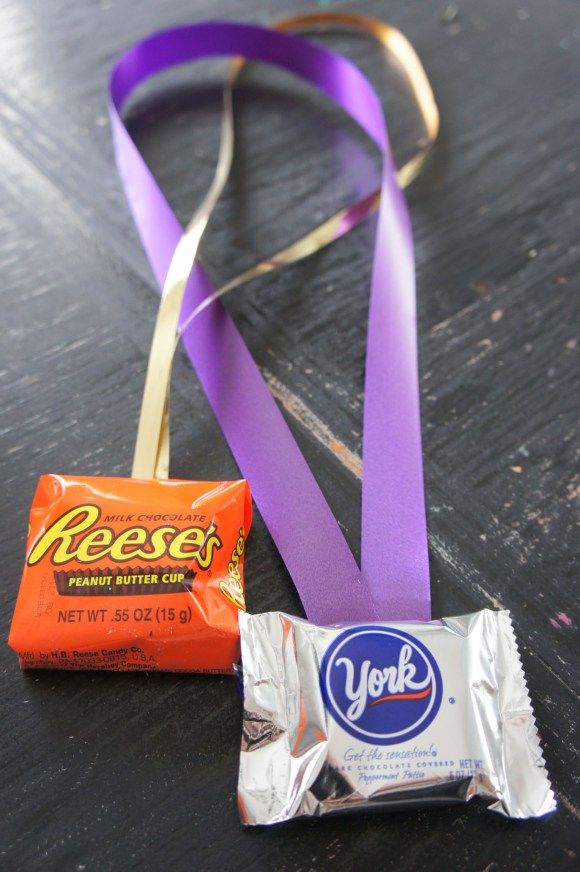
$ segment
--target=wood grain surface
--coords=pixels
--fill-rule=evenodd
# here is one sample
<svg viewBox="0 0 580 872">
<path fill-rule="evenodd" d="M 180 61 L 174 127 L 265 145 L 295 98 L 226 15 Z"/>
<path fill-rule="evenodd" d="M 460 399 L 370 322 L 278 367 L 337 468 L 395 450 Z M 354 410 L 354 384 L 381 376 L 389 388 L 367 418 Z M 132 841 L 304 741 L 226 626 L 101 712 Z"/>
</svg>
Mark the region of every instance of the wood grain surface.
<svg viewBox="0 0 580 872">
<path fill-rule="evenodd" d="M 276 829 L 242 831 L 234 804 L 241 716 L 234 679 L 192 675 L 20 673 L 13 652 L 2 646 L 2 754 L 0 868 L 7 870 L 354 870 L 501 870 L 578 868 L 577 758 L 575 752 L 578 682 L 577 627 L 578 351 L 580 14 L 575 0 L 492 0 L 320 3 L 217 0 L 0 0 L 0 266 L 4 326 L 0 351 L 3 398 L 1 555 L 2 629 L 6 638 L 21 570 L 28 510 L 37 477 L 44 472 L 128 475 L 157 296 L 116 176 L 106 112 L 106 82 L 113 60 L 126 46 L 153 30 L 189 20 L 220 17 L 261 21 L 304 9 L 349 9 L 389 19 L 414 42 L 433 84 L 444 120 L 441 139 L 427 171 L 408 193 L 416 241 L 423 427 L 434 615 L 465 613 L 485 606 L 511 608 L 560 810 L 546 820 L 510 823 L 475 803 L 463 808 L 299 822 Z M 356 552 L 360 529 L 360 446 L 365 322 L 374 224 L 371 219 L 321 254 L 253 283 L 230 298 L 228 304 Z M 203 261 L 216 281 L 227 279 L 376 184 L 378 156 L 342 115 L 290 77 L 258 65 L 247 72 L 236 96 L 238 146 L 234 173 L 203 243 Z M 219 129 L 222 62 L 205 63 L 164 78 L 143 91 L 130 109 L 130 129 L 180 217 L 186 221 L 210 181 Z M 187 360 L 178 354 L 173 390 L 173 476 L 187 478 L 235 478 L 237 470 Z M 383 94 L 395 150 L 400 157 L 411 153 L 419 129 L 401 81 L 367 39 L 337 32 L 322 39 L 360 64 Z M 264 525 L 257 516 L 248 547 L 247 590 L 251 611 L 279 608 L 300 613 L 300 605 Z"/>
</svg>

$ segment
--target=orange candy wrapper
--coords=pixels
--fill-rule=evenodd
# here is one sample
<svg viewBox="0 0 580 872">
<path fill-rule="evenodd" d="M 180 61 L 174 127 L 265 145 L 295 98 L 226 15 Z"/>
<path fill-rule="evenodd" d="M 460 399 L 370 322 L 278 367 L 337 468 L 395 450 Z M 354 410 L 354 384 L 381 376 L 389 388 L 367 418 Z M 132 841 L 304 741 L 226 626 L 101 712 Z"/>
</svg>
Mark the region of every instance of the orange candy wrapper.
<svg viewBox="0 0 580 872">
<path fill-rule="evenodd" d="M 245 610 L 244 585 L 244 547 L 252 516 L 250 489 L 246 481 L 202 482 L 46 475 L 40 478 L 31 508 L 26 560 L 8 641 L 19 657 L 21 668 L 49 668 L 87 670 L 152 670 L 230 673 L 239 656 L 238 610 Z"/>
</svg>

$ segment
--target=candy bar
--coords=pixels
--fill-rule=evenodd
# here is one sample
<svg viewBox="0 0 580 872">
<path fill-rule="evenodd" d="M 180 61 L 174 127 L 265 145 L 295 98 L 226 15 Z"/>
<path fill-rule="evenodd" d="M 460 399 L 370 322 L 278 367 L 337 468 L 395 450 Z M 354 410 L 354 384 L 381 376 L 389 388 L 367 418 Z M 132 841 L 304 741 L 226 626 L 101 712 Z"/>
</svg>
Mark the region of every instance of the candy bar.
<svg viewBox="0 0 580 872">
<path fill-rule="evenodd" d="M 485 610 L 473 614 L 430 622 L 378 623 L 323 627 L 280 613 L 240 616 L 244 704 L 244 719 L 238 793 L 243 824 L 273 824 L 293 818 L 356 810 L 391 809 L 466 802 L 477 795 L 494 811 L 515 819 L 541 816 L 555 808 L 509 614 Z"/>
<path fill-rule="evenodd" d="M 26 560 L 8 642 L 18 654 L 22 668 L 33 668 L 231 672 L 239 651 L 238 611 L 245 609 L 243 572 L 245 539 L 251 523 L 251 497 L 246 481 L 200 482 L 44 475 L 40 478 L 31 509 Z"/>
</svg>

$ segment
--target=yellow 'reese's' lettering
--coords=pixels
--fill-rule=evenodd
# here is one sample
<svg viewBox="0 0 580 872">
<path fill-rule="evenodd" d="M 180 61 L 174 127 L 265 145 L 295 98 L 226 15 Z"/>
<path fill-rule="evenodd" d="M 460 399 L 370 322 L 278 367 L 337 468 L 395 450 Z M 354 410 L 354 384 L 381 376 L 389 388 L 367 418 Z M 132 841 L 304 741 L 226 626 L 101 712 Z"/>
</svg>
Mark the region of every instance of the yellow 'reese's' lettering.
<svg viewBox="0 0 580 872">
<path fill-rule="evenodd" d="M 55 550 L 53 557 L 53 562 L 59 564 L 65 563 L 75 555 L 68 552 L 68 548 L 72 542 L 75 535 L 85 531 L 97 521 L 100 515 L 98 507 L 91 505 L 87 505 L 73 508 L 63 515 L 52 525 L 48 529 L 33 548 L 28 558 L 28 565 L 32 566 L 39 562 L 55 543 L 59 543 Z M 78 522 L 69 525 L 74 519 Z"/>
<path fill-rule="evenodd" d="M 199 566 L 203 569 L 207 569 L 212 563 L 214 550 L 219 550 L 222 546 L 221 539 L 216 535 L 217 527 L 212 523 L 207 531 L 205 540 L 202 548 L 196 558 Z"/>
<path fill-rule="evenodd" d="M 97 506 L 87 504 L 69 510 L 51 525 L 34 545 L 27 559 L 28 566 L 34 566 L 53 549 L 51 559 L 53 564 L 61 565 L 73 560 L 83 563 L 90 563 L 108 557 L 116 563 L 134 559 L 156 561 L 168 555 L 175 560 L 195 560 L 202 569 L 208 569 L 212 562 L 214 551 L 222 547 L 222 542 L 217 533 L 217 527 L 212 523 L 206 530 L 202 527 L 189 527 L 181 530 L 171 525 L 160 526 L 151 531 L 141 526 L 130 527 L 117 534 L 109 527 L 94 527 L 101 513 Z"/>
<path fill-rule="evenodd" d="M 199 528 L 191 528 L 180 531 L 171 542 L 169 548 L 169 553 L 172 558 L 177 559 L 186 559 L 198 551 L 203 544 L 205 536 L 203 529 Z"/>
<path fill-rule="evenodd" d="M 122 560 L 133 555 L 137 556 L 135 549 L 131 550 L 128 546 L 135 545 L 141 545 L 147 540 L 147 532 L 145 528 L 139 527 L 135 527 L 122 531 L 115 539 L 110 550 L 111 559 L 116 560 Z"/>
<path fill-rule="evenodd" d="M 111 543 L 113 539 L 113 531 L 107 528 L 97 528 L 84 536 L 79 543 L 76 552 L 76 559 L 82 562 L 89 562 L 92 560 L 97 560 L 105 556 L 109 553 Z"/>
<path fill-rule="evenodd" d="M 239 533 L 239 537 L 231 555 L 231 559 L 228 565 L 228 579 L 220 581 L 220 589 L 223 595 L 232 602 L 240 609 L 245 611 L 245 600 L 243 583 L 240 568 L 240 559 L 244 552 L 245 543 L 244 530 L 240 528 Z"/>
</svg>

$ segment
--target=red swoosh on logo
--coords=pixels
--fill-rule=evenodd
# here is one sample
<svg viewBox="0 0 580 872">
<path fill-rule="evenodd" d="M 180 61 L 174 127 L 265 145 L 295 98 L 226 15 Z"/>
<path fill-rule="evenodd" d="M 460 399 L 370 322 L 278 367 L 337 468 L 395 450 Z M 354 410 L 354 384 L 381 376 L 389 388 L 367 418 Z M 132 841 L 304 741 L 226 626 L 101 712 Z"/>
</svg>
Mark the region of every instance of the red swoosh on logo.
<svg viewBox="0 0 580 872">
<path fill-rule="evenodd" d="M 419 692 L 413 693 L 397 694 L 387 695 L 379 698 L 370 703 L 369 702 L 369 707 L 386 701 L 403 700 L 413 700 L 422 699 L 430 695 L 432 689 L 431 685 L 424 690 Z"/>
</svg>

